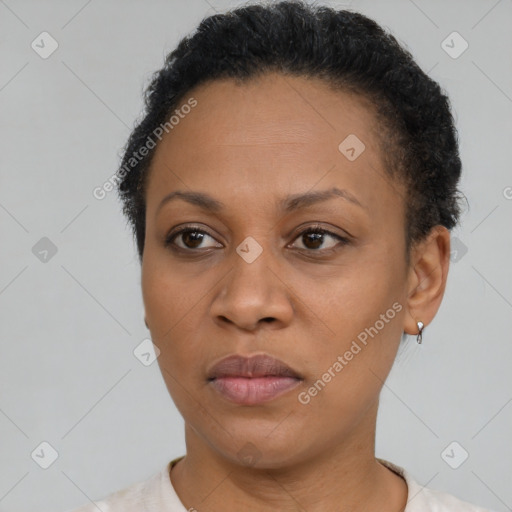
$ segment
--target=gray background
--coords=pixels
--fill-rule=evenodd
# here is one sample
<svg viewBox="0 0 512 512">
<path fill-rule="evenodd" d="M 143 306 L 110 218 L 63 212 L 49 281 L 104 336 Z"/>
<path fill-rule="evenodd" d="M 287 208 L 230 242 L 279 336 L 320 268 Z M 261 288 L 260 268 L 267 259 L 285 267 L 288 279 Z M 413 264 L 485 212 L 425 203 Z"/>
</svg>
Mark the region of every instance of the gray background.
<svg viewBox="0 0 512 512">
<path fill-rule="evenodd" d="M 100 202 L 91 193 L 115 172 L 120 151 L 142 107 L 141 91 L 168 51 L 205 16 L 241 4 L 236 1 L 30 1 L 0 0 L 0 115 L 2 130 L 0 158 L 0 250 L 0 510 L 54 512 L 70 509 L 153 475 L 172 458 L 184 454 L 183 422 L 170 399 L 156 364 L 145 367 L 132 352 L 149 334 L 144 325 L 137 254 L 114 191 Z M 510 224 L 512 211 L 511 137 L 512 91 L 512 0 L 402 1 L 329 2 L 365 13 L 386 27 L 411 51 L 420 64 L 450 95 L 458 127 L 464 171 L 462 187 L 470 205 L 454 235 L 454 248 L 445 299 L 435 321 L 425 330 L 423 346 L 409 337 L 382 392 L 377 438 L 377 455 L 403 466 L 422 484 L 499 511 L 512 510 L 512 358 L 511 327 L 512 289 Z M 44 440 L 54 447 L 59 457 L 48 469 L 42 469 L 30 455 Z M 454 60 L 440 44 L 455 30 L 470 44 L 467 50 Z M 46 30 L 60 45 L 53 54 L 44 60 L 30 46 Z M 455 440 L 454 461 L 466 450 L 470 457 L 455 470 L 441 457 L 445 448 Z M 58 248 L 42 262 L 33 248 L 45 236 Z"/>
</svg>

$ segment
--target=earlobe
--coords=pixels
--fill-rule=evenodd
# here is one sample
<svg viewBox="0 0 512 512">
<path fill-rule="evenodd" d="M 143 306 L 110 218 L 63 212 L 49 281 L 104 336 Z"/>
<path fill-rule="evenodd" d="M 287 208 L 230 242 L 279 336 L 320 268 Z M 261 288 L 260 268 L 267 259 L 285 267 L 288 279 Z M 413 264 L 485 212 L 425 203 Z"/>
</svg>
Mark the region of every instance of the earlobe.
<svg viewBox="0 0 512 512">
<path fill-rule="evenodd" d="M 404 318 L 404 331 L 408 334 L 418 334 L 418 321 L 425 326 L 430 323 L 439 309 L 445 290 L 449 266 L 450 244 L 450 231 L 443 226 L 438 225 L 433 228 L 424 240 L 413 249 L 411 257 L 411 266 L 409 271 L 406 304 L 406 314 Z"/>
</svg>

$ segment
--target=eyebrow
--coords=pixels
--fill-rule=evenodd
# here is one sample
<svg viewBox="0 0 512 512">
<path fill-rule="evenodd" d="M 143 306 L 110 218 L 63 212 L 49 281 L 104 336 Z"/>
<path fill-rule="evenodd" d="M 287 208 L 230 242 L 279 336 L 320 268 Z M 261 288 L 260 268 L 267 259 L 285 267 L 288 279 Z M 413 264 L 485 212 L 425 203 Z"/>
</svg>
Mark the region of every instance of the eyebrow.
<svg viewBox="0 0 512 512">
<path fill-rule="evenodd" d="M 347 190 L 334 187 L 326 190 L 295 194 L 289 195 L 277 202 L 278 206 L 284 211 L 288 213 L 321 202 L 338 197 L 348 201 L 362 208 L 365 208 L 357 198 Z M 217 213 L 225 208 L 225 204 L 215 199 L 211 196 L 205 193 L 195 191 L 191 192 L 178 190 L 167 194 L 162 200 L 157 208 L 157 214 L 163 206 L 173 200 L 180 199 L 197 206 L 206 211 Z"/>
</svg>

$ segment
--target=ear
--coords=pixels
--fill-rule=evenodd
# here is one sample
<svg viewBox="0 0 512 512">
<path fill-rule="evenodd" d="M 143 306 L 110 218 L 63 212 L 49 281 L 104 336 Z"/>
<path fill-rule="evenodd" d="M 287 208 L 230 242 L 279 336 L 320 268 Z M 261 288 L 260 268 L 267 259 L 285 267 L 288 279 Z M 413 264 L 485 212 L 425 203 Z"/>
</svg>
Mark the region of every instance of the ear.
<svg viewBox="0 0 512 512">
<path fill-rule="evenodd" d="M 417 322 L 421 321 L 426 326 L 432 321 L 440 306 L 446 286 L 450 257 L 450 232 L 446 227 L 438 225 L 433 227 L 425 239 L 417 244 L 411 251 L 410 266 L 408 272 L 407 284 L 406 313 L 404 317 L 404 331 L 408 334 L 418 334 Z"/>
</svg>

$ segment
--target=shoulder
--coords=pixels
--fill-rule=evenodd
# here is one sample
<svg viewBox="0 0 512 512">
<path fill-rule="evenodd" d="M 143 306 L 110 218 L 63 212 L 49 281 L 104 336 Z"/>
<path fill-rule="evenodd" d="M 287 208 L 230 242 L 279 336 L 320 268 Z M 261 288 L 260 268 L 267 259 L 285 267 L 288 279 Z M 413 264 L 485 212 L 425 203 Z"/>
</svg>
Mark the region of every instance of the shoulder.
<svg viewBox="0 0 512 512">
<path fill-rule="evenodd" d="M 404 478 L 407 483 L 408 489 L 408 495 L 407 504 L 404 512 L 494 512 L 489 509 L 464 501 L 457 497 L 451 494 L 426 487 L 419 484 L 408 471 L 403 468 L 383 459 L 377 459 L 384 465 Z"/>
<path fill-rule="evenodd" d="M 143 510 L 142 506 L 146 488 L 151 480 L 137 482 L 123 489 L 117 491 L 101 499 L 83 506 L 70 512 L 98 512 L 98 509 L 104 512 L 113 512 L 122 510 L 126 512 L 138 512 L 142 509 Z"/>
<path fill-rule="evenodd" d="M 490 509 L 481 507 L 477 505 L 464 501 L 450 494 L 436 490 L 424 487 L 421 487 L 419 494 L 421 506 L 417 508 L 414 503 L 416 497 L 412 496 L 407 506 L 406 511 L 409 512 L 409 504 L 410 502 L 412 512 L 427 510 L 432 510 L 438 512 L 492 512 Z"/>
<path fill-rule="evenodd" d="M 160 510 L 162 504 L 168 504 L 158 500 L 162 497 L 162 487 L 168 478 L 169 463 L 164 468 L 147 479 L 136 482 L 101 499 L 82 506 L 69 512 L 98 512 L 99 509 L 102 512 L 134 512 Z M 172 508 L 168 510 L 176 510 Z"/>
</svg>

